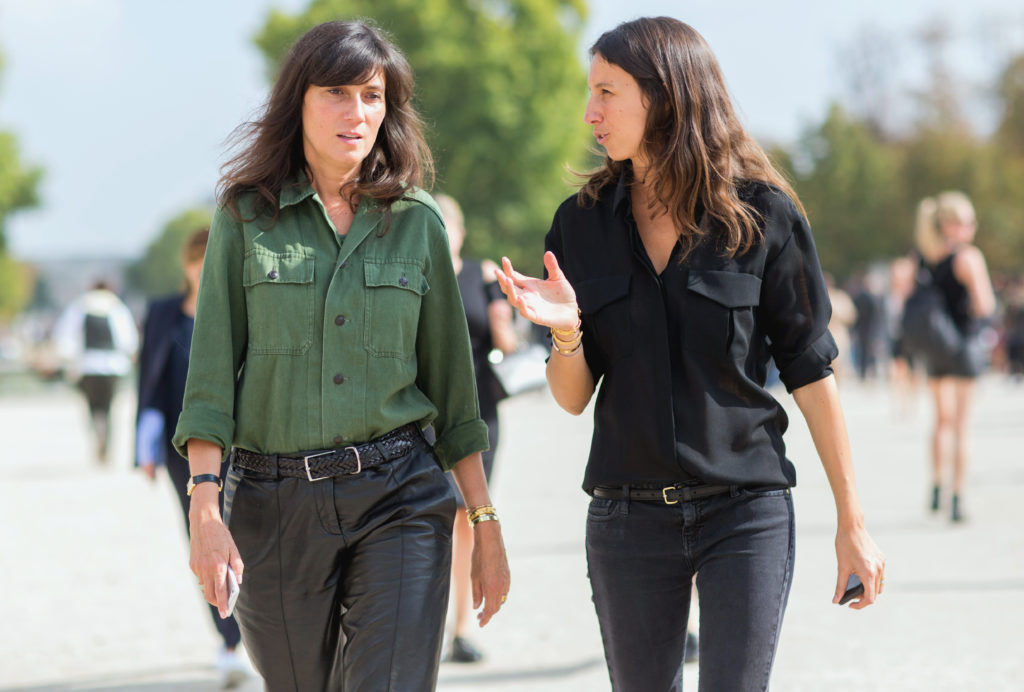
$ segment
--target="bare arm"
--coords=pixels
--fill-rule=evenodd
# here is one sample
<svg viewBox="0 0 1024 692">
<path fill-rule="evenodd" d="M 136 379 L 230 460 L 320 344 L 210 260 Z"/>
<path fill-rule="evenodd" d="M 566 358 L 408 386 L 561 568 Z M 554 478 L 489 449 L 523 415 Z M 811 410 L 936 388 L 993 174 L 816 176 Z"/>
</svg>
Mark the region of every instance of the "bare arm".
<svg viewBox="0 0 1024 692">
<path fill-rule="evenodd" d="M 954 258 L 953 269 L 955 277 L 967 290 L 970 302 L 971 312 L 975 317 L 984 318 L 993 314 L 996 306 L 994 293 L 984 257 L 980 250 L 972 245 L 958 252 Z"/>
<path fill-rule="evenodd" d="M 485 607 L 478 615 L 480 626 L 484 626 L 500 608 L 510 588 L 510 574 L 499 521 L 484 521 L 476 524 L 473 530 L 474 538 L 471 564 L 473 603 L 473 608 Z M 452 471 L 467 508 L 483 506 L 491 504 L 480 453 L 477 452 L 457 462 Z M 456 516 L 455 521 L 467 521 L 465 516 Z"/>
<path fill-rule="evenodd" d="M 503 271 L 497 274 L 500 287 L 507 297 L 510 305 L 519 310 L 522 315 L 536 324 L 569 332 L 578 325 L 579 315 L 575 292 L 560 268 L 554 254 L 549 251 L 545 253 L 544 260 L 549 278 L 545 280 L 529 277 L 516 272 L 507 258 L 503 258 Z M 547 365 L 546 374 L 553 396 L 561 407 L 574 415 L 579 415 L 586 407 L 595 390 L 595 383 L 583 355 L 582 343 L 571 355 L 560 353 L 553 348 Z"/>
<path fill-rule="evenodd" d="M 883 589 L 885 558 L 865 529 L 864 518 L 857 492 L 849 440 L 834 377 L 830 376 L 794 390 L 793 396 L 806 421 L 832 491 L 837 511 L 837 532 L 835 542 L 838 565 L 838 573 L 833 603 L 837 603 L 843 592 L 850 574 L 857 574 L 865 588 L 864 595 L 850 607 L 858 610 L 872 604 Z"/>
<path fill-rule="evenodd" d="M 191 498 L 189 513 L 190 535 L 190 566 L 203 588 L 204 596 L 208 602 L 218 607 L 221 617 L 225 617 L 228 598 L 226 584 L 227 565 L 231 564 L 240 585 L 243 578 L 244 566 L 230 533 L 223 523 L 219 510 L 218 485 L 213 483 L 201 483 L 194 488 Z M 193 438 L 188 441 L 188 456 L 191 475 L 210 474 L 219 476 L 222 450 L 218 445 L 201 439 Z"/>
</svg>

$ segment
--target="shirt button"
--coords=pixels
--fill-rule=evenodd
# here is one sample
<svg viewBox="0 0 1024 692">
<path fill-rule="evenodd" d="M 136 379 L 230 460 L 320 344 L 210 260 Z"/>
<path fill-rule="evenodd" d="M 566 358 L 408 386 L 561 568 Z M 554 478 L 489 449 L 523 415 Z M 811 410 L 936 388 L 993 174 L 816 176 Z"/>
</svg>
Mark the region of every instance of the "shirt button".
<svg viewBox="0 0 1024 692">
<path fill-rule="evenodd" d="M 345 378 L 344 377 L 344 376 L 340 374 L 336 374 L 333 379 L 335 384 L 339 385 L 343 383 Z"/>
<path fill-rule="evenodd" d="M 277 278 L 279 274 L 276 270 L 272 270 L 266 275 L 269 279 L 273 280 Z"/>
<path fill-rule="evenodd" d="M 404 287 L 408 286 L 409 280 L 403 275 L 399 280 L 399 284 Z"/>
<path fill-rule="evenodd" d="M 344 436 L 338 435 L 333 438 L 333 443 L 336 445 L 340 445 L 345 441 L 343 437 Z"/>
<path fill-rule="evenodd" d="M 338 315 L 335 319 L 335 324 L 339 326 L 341 326 L 345 324 L 346 320 L 346 318 L 342 315 Z"/>
</svg>

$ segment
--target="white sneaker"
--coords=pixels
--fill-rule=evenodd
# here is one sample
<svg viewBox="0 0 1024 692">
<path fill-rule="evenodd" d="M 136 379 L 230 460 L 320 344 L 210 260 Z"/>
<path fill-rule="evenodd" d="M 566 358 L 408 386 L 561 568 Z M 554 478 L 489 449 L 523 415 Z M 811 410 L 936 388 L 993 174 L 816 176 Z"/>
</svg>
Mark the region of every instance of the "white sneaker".
<svg viewBox="0 0 1024 692">
<path fill-rule="evenodd" d="M 234 651 L 230 651 L 223 647 L 218 652 L 215 665 L 222 678 L 222 685 L 223 689 L 232 689 L 237 687 L 243 683 L 250 675 L 249 668 L 243 659 Z"/>
</svg>

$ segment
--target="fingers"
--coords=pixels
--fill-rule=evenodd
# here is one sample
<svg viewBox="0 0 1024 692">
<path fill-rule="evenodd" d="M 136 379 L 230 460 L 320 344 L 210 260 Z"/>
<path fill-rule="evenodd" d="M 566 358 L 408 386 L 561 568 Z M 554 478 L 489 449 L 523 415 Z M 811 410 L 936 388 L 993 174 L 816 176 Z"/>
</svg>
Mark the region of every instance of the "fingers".
<svg viewBox="0 0 1024 692">
<path fill-rule="evenodd" d="M 561 281 L 565 280 L 565 276 L 560 267 L 554 254 L 550 251 L 546 251 L 544 255 L 544 264 L 550 280 Z"/>
<path fill-rule="evenodd" d="M 214 599 L 209 602 L 216 606 L 222 619 L 227 617 L 228 590 L 226 581 L 227 577 L 227 563 L 225 562 L 216 566 L 212 571 L 212 578 L 214 585 L 213 591 Z"/>
<path fill-rule="evenodd" d="M 483 593 L 482 588 L 478 580 L 474 579 L 472 581 L 472 590 L 473 608 L 474 610 L 480 608 L 483 600 Z"/>
</svg>

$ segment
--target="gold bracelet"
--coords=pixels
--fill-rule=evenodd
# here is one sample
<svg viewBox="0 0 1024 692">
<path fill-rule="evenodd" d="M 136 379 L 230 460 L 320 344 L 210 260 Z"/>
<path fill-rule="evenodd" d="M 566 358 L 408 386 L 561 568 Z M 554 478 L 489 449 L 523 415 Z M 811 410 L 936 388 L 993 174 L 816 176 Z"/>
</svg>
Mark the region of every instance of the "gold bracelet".
<svg viewBox="0 0 1024 692">
<path fill-rule="evenodd" d="M 551 330 L 552 335 L 564 340 L 569 340 L 574 338 L 580 334 L 582 322 L 580 318 L 574 327 L 569 330 L 559 329 L 552 327 Z"/>
<path fill-rule="evenodd" d="M 480 516 L 485 515 L 496 514 L 496 511 L 493 505 L 487 504 L 489 505 L 485 505 L 474 507 L 470 507 L 466 509 L 467 515 L 467 519 L 472 523 Z"/>
<path fill-rule="evenodd" d="M 475 527 L 478 523 L 488 521 L 495 521 L 500 523 L 497 514 L 493 513 L 487 513 L 479 516 L 473 520 L 470 521 L 471 526 Z"/>
<path fill-rule="evenodd" d="M 571 357 L 576 355 L 581 351 L 582 341 L 580 338 L 576 343 L 566 350 L 564 351 L 559 348 L 557 341 L 553 340 L 552 346 L 556 353 L 565 357 Z"/>
</svg>

